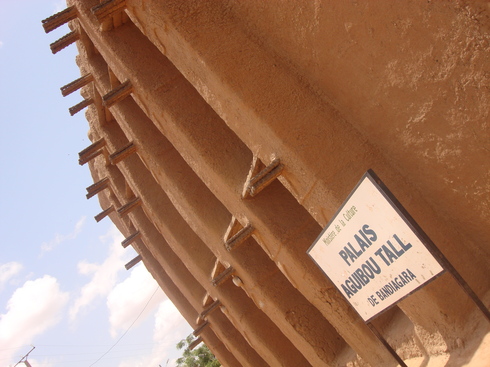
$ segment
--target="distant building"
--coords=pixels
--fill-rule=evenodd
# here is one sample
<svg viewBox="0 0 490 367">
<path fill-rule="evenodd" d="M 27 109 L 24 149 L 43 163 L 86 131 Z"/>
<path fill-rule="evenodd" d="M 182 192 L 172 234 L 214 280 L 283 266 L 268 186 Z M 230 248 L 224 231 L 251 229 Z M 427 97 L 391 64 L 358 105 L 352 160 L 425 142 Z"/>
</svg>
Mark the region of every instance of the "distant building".
<svg viewBox="0 0 490 367">
<path fill-rule="evenodd" d="M 80 89 L 84 101 L 69 110 L 73 114 L 85 108 L 92 145 L 80 153 L 80 164 L 88 163 L 95 183 L 87 189 L 87 197 L 98 195 L 102 209 L 96 220 L 109 216 L 126 237 L 123 246 L 131 245 L 169 298 L 225 366 L 396 366 L 400 357 L 409 366 L 481 366 L 490 359 L 489 321 L 448 272 L 375 318 L 369 327 L 306 252 L 366 171 L 373 169 L 462 276 L 488 311 L 490 300 L 490 37 L 490 9 L 484 1 L 285 1 L 109 0 L 68 0 L 68 9 L 42 22 L 47 31 L 69 21 L 73 32 L 51 45 L 54 53 L 76 41 L 81 78 L 62 88 L 64 95 Z"/>
</svg>

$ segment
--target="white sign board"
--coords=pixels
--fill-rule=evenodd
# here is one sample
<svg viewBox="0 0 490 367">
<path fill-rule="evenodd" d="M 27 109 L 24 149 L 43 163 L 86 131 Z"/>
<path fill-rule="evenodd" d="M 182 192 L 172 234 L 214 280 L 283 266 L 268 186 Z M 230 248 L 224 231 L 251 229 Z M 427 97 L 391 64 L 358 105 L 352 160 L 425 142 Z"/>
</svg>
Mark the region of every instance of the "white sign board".
<svg viewBox="0 0 490 367">
<path fill-rule="evenodd" d="M 375 180 L 375 175 L 370 171 L 364 176 L 345 202 L 308 251 L 309 255 L 331 280 L 366 322 L 414 291 L 444 271 L 444 269 L 429 251 L 415 231 L 413 224 L 403 215 L 386 190 L 382 190 Z"/>
</svg>

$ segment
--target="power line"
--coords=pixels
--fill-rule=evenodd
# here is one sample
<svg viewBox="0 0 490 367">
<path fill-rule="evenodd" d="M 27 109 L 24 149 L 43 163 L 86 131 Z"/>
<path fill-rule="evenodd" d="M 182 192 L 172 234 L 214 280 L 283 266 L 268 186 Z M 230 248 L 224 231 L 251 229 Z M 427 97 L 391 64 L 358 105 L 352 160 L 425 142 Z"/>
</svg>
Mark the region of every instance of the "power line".
<svg viewBox="0 0 490 367">
<path fill-rule="evenodd" d="M 109 346 L 112 344 L 37 344 L 37 347 L 71 347 L 75 348 L 84 347 L 98 347 Z M 153 342 L 149 343 L 138 343 L 122 344 L 122 346 L 130 346 L 149 345 L 154 345 L 159 343 Z M 7 348 L 10 349 L 22 348 L 26 346 L 24 346 L 20 347 L 12 348 Z M 1 348 L 0 351 L 2 350 Z"/>
<path fill-rule="evenodd" d="M 159 288 L 159 286 L 157 286 L 155 290 L 141 311 L 132 323 L 128 328 L 121 336 L 105 353 L 89 366 L 90 367 L 94 366 L 97 362 L 98 362 L 114 348 L 119 342 L 127 333 L 136 322 L 145 310 L 148 305 L 153 297 L 155 295 Z"/>
<path fill-rule="evenodd" d="M 129 353 L 128 357 L 129 356 L 133 356 L 142 355 L 146 354 L 155 347 L 150 346 L 142 348 L 127 348 L 123 345 L 120 344 L 118 349 L 112 351 L 113 354 L 123 354 L 123 356 Z M 91 352 L 69 353 L 56 353 L 40 354 L 36 353 L 35 357 L 54 357 L 77 356 L 83 356 L 96 355 L 100 355 L 101 351 Z M 0 358 L 0 365 L 2 365 L 2 362 L 10 361 L 11 359 L 9 356 L 4 358 Z M 159 343 L 152 343 L 153 346 Z M 106 348 L 110 345 L 106 345 L 104 347 Z M 119 349 L 123 347 L 125 349 Z M 40 347 L 39 345 L 36 347 Z"/>
<path fill-rule="evenodd" d="M 32 346 L 32 349 L 17 362 L 14 366 L 15 367 L 19 364 L 23 362 L 27 365 L 25 366 L 29 366 L 29 365 L 27 361 L 27 358 L 31 352 L 35 349 L 35 346 Z"/>
</svg>

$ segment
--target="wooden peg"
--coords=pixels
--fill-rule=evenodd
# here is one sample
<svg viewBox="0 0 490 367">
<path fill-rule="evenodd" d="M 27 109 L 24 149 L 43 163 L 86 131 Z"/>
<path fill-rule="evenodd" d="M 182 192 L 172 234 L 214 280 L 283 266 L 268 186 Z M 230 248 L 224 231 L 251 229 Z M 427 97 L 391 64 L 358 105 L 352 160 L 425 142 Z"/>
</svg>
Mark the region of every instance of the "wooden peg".
<svg viewBox="0 0 490 367">
<path fill-rule="evenodd" d="M 141 205 L 141 199 L 138 197 L 124 205 L 118 209 L 117 210 L 118 213 L 120 217 L 122 217 L 129 214 L 130 212 Z"/>
<path fill-rule="evenodd" d="M 214 311 L 217 307 L 221 305 L 221 302 L 218 300 L 214 301 L 207 293 L 210 302 L 204 303 L 203 306 L 206 307 L 198 316 L 196 320 L 196 324 L 201 324 L 210 313 Z"/>
<path fill-rule="evenodd" d="M 77 154 L 79 154 L 79 165 L 83 165 L 92 159 L 101 154 L 102 154 L 103 150 L 102 149 L 106 144 L 105 139 L 101 138 Z"/>
<path fill-rule="evenodd" d="M 203 332 L 205 328 L 209 326 L 209 322 L 207 321 L 203 322 L 198 328 L 193 331 L 193 335 L 195 336 L 198 336 Z"/>
<path fill-rule="evenodd" d="M 100 155 L 104 152 L 103 151 L 102 148 L 101 150 L 95 152 L 89 155 L 82 157 L 84 158 L 79 158 L 79 165 L 83 165 L 87 163 L 91 160 Z"/>
<path fill-rule="evenodd" d="M 79 34 L 75 31 L 72 31 L 66 35 L 51 44 L 50 47 L 53 54 L 55 54 L 71 44 L 75 42 L 80 38 Z"/>
<path fill-rule="evenodd" d="M 96 16 L 97 20 L 102 23 L 110 17 L 119 12 L 123 11 L 126 7 L 126 0 L 103 0 L 99 5 L 95 6 L 91 9 L 92 13 Z"/>
<path fill-rule="evenodd" d="M 140 255 L 138 255 L 130 261 L 125 265 L 126 270 L 129 270 L 138 263 L 142 260 L 142 256 Z"/>
<path fill-rule="evenodd" d="M 65 97 L 70 94 L 88 84 L 92 81 L 94 80 L 92 74 L 87 74 L 60 88 L 63 97 Z"/>
<path fill-rule="evenodd" d="M 90 155 L 96 151 L 103 148 L 106 144 L 105 140 L 106 139 L 102 138 L 93 143 L 89 146 L 78 153 L 80 159 L 85 156 L 89 156 Z"/>
<path fill-rule="evenodd" d="M 257 174 L 250 179 L 246 184 L 244 192 L 242 198 L 250 197 L 254 197 L 256 195 L 269 185 L 275 179 L 281 174 L 283 169 L 284 169 L 284 165 L 281 164 L 279 159 L 275 159 L 266 167 Z"/>
<path fill-rule="evenodd" d="M 131 243 L 135 241 L 141 237 L 141 233 L 138 231 L 137 231 L 126 238 L 121 242 L 121 244 L 123 247 L 124 248 L 128 247 Z"/>
<path fill-rule="evenodd" d="M 91 98 L 87 99 L 85 99 L 81 102 L 74 106 L 69 108 L 69 112 L 71 116 L 75 115 L 77 113 L 88 106 L 94 103 L 94 100 Z"/>
<path fill-rule="evenodd" d="M 225 248 L 229 251 L 245 242 L 252 234 L 254 230 L 254 229 L 249 223 L 247 226 L 243 228 L 225 242 Z"/>
<path fill-rule="evenodd" d="M 189 350 L 192 350 L 203 341 L 202 337 L 199 336 L 199 337 L 189 344 L 188 347 Z"/>
<path fill-rule="evenodd" d="M 234 272 L 235 271 L 233 267 L 229 266 L 231 267 L 229 267 L 214 278 L 213 278 L 211 282 L 213 286 L 218 286 L 223 283 L 227 280 L 231 278 Z"/>
<path fill-rule="evenodd" d="M 123 160 L 137 151 L 137 149 L 136 144 L 135 146 L 133 142 L 131 142 L 116 152 L 110 155 L 109 157 L 111 164 L 115 165 Z"/>
<path fill-rule="evenodd" d="M 109 187 L 109 183 L 110 183 L 109 179 L 106 177 L 90 186 L 86 188 L 87 191 L 86 198 L 89 199 L 105 189 Z"/>
<path fill-rule="evenodd" d="M 73 5 L 64 10 L 57 13 L 43 20 L 42 21 L 42 25 L 46 33 L 50 32 L 73 19 L 77 18 L 78 14 L 76 9 Z"/>
<path fill-rule="evenodd" d="M 217 309 L 221 304 L 221 303 L 218 299 L 213 302 L 213 303 L 200 313 L 199 317 L 202 319 L 204 319 L 211 313 Z"/>
<path fill-rule="evenodd" d="M 109 108 L 118 102 L 129 96 L 132 92 L 133 90 L 131 82 L 128 80 L 121 84 L 105 95 L 103 97 L 103 103 L 105 107 Z"/>
<path fill-rule="evenodd" d="M 113 212 L 114 212 L 115 209 L 113 205 L 111 205 L 111 206 L 100 213 L 98 214 L 94 217 L 97 222 L 99 222 L 108 215 Z"/>
</svg>

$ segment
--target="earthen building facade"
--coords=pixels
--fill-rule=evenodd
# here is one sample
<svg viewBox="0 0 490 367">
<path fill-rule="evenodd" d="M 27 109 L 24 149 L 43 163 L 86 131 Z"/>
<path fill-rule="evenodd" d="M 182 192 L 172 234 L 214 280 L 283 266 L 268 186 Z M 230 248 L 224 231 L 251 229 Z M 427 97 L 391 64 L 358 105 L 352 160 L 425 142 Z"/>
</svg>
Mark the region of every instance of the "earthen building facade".
<svg viewBox="0 0 490 367">
<path fill-rule="evenodd" d="M 377 336 L 305 253 L 366 170 L 373 169 L 458 271 L 487 309 L 490 302 L 490 145 L 489 141 L 490 83 L 490 10 L 488 1 L 376 1 L 222 0 L 217 1 L 147 0 L 67 0 L 67 9 L 42 22 L 47 32 L 68 21 L 72 32 L 50 45 L 54 53 L 76 41 L 81 77 L 61 88 L 64 96 L 80 89 L 83 101 L 69 110 L 72 115 L 85 108 L 92 145 L 80 153 L 80 164 L 88 164 L 95 183 L 87 188 L 87 197 L 98 196 L 103 211 L 95 219 L 109 217 L 126 237 L 123 246 L 133 246 L 140 255 L 130 265 L 141 259 L 174 304 L 225 366 L 397 366 L 400 362 L 412 366 L 486 366 L 490 357 L 489 321 L 448 272 L 373 320 Z"/>
</svg>

